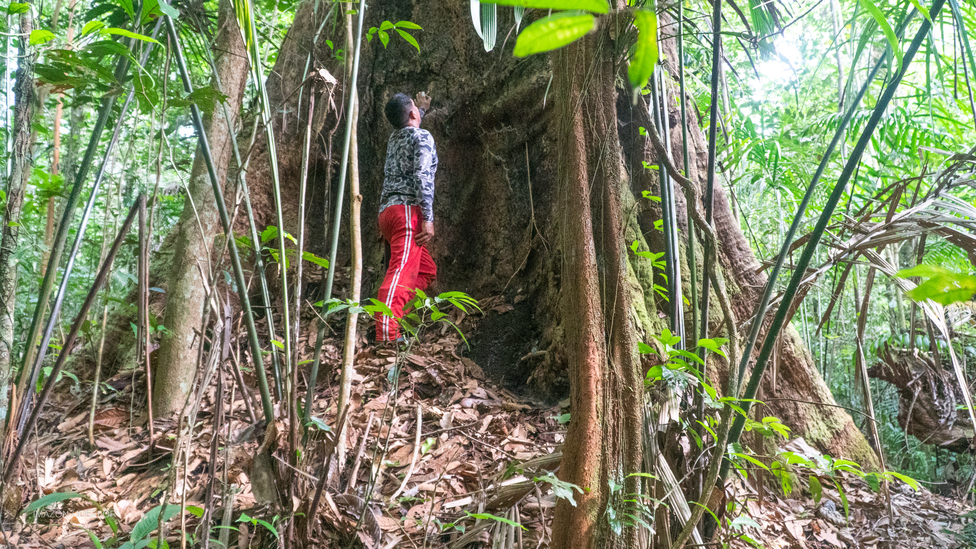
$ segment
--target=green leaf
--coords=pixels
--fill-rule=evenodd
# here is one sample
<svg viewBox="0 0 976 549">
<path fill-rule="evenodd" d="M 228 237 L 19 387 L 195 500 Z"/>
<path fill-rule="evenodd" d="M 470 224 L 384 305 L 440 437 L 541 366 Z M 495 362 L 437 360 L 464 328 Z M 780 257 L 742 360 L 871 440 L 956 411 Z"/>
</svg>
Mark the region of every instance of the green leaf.
<svg viewBox="0 0 976 549">
<path fill-rule="evenodd" d="M 573 491 L 575 490 L 582 494 L 583 490 L 577 485 L 560 480 L 551 472 L 547 472 L 546 476 L 532 479 L 537 482 L 544 482 L 549 483 L 552 487 L 554 495 L 558 499 L 566 499 L 572 506 L 576 507 Z"/>
<path fill-rule="evenodd" d="M 378 34 L 383 45 L 385 49 L 386 48 L 389 42 L 389 35 L 387 32 L 380 30 Z"/>
<path fill-rule="evenodd" d="M 563 12 L 537 20 L 530 25 L 519 35 L 513 52 L 516 57 L 524 57 L 534 54 L 553 50 L 567 45 L 586 35 L 595 28 L 596 20 L 592 15 L 575 12 Z"/>
<path fill-rule="evenodd" d="M 502 523 L 507 524 L 505 525 L 515 526 L 527 531 L 527 528 L 518 523 L 506 518 L 500 517 L 486 513 L 478 513 L 474 514 L 466 511 L 464 512 L 470 517 L 481 520 L 491 520 Z"/>
<path fill-rule="evenodd" d="M 402 29 L 422 30 L 422 27 L 419 25 L 410 21 L 398 21 L 394 26 L 395 28 Z"/>
<path fill-rule="evenodd" d="M 932 19 L 928 9 L 922 6 L 919 0 L 910 0 L 912 4 L 925 18 L 927 20 L 934 25 L 934 23 Z"/>
<path fill-rule="evenodd" d="M 814 475 L 810 475 L 809 480 L 810 493 L 815 503 L 819 504 L 822 497 L 822 485 L 818 477 Z"/>
<path fill-rule="evenodd" d="M 29 39 L 29 45 L 36 45 L 45 43 L 55 38 L 54 33 L 50 31 L 41 29 L 36 29 L 30 32 Z"/>
<path fill-rule="evenodd" d="M 657 38 L 658 21 L 654 11 L 641 9 L 634 12 L 634 23 L 639 32 L 635 47 L 634 55 L 628 68 L 628 76 L 632 87 L 636 88 L 643 87 L 652 75 L 659 57 Z"/>
<path fill-rule="evenodd" d="M 55 503 L 75 498 L 79 498 L 90 499 L 80 493 L 72 492 L 56 492 L 42 497 L 28 505 L 21 513 L 26 514 L 32 513 L 34 511 L 48 506 Z"/>
<path fill-rule="evenodd" d="M 284 349 L 284 345 L 281 341 L 275 340 L 271 340 L 272 344 L 279 349 L 283 350 Z"/>
<path fill-rule="evenodd" d="M 82 36 L 85 36 L 93 32 L 101 29 L 107 26 L 105 23 L 97 20 L 93 20 L 86 23 L 82 30 Z"/>
<path fill-rule="evenodd" d="M 954 303 L 970 300 L 976 292 L 976 276 L 954 272 L 938 266 L 922 264 L 912 268 L 901 270 L 896 275 L 902 278 L 919 277 L 924 280 L 914 289 L 905 293 L 912 299 L 916 301 L 922 301 L 929 299 L 945 306 Z"/>
<path fill-rule="evenodd" d="M 859 0 L 862 6 L 866 9 L 879 25 L 884 33 L 895 57 L 896 61 L 895 72 L 900 71 L 903 60 L 903 56 L 899 46 L 897 37 L 894 31 L 882 12 L 871 0 Z"/>
<path fill-rule="evenodd" d="M 747 454 L 743 453 L 732 453 L 731 455 L 741 458 L 769 472 L 769 467 L 757 459 Z"/>
<path fill-rule="evenodd" d="M 916 491 L 920 489 L 919 483 L 914 479 L 906 475 L 896 472 L 890 471 L 885 474 L 889 475 L 906 483 Z"/>
<path fill-rule="evenodd" d="M 314 427 L 324 432 L 330 432 L 331 428 L 325 421 L 318 417 L 314 416 L 310 416 L 309 420 L 306 425 Z"/>
<path fill-rule="evenodd" d="M 7 13 L 11 15 L 16 15 L 26 13 L 30 10 L 30 5 L 26 3 L 11 2 L 7 9 Z"/>
<path fill-rule="evenodd" d="M 871 473 L 864 477 L 869 486 L 873 492 L 877 493 L 880 489 L 880 480 L 877 474 Z"/>
<path fill-rule="evenodd" d="M 328 268 L 329 264 L 328 260 L 317 256 L 311 252 L 303 251 L 302 258 L 307 261 L 324 268 Z"/>
<path fill-rule="evenodd" d="M 204 514 L 204 509 L 197 506 L 188 506 L 186 507 L 186 511 L 195 516 L 199 518 L 202 518 Z"/>
<path fill-rule="evenodd" d="M 179 18 L 179 11 L 173 7 L 167 2 L 164 0 L 159 0 L 159 8 L 162 13 L 173 18 Z"/>
<path fill-rule="evenodd" d="M 146 539 L 153 531 L 157 529 L 159 522 L 159 516 L 162 509 L 162 505 L 152 508 L 136 525 L 132 531 L 130 540 L 137 542 Z M 169 520 L 179 513 L 180 509 L 180 505 L 171 504 L 166 506 L 165 514 L 163 512 L 163 523 Z"/>
<path fill-rule="evenodd" d="M 845 516 L 845 518 L 849 519 L 849 503 L 846 494 L 841 485 L 837 480 L 833 480 L 834 485 L 837 489 L 843 505 Z"/>
<path fill-rule="evenodd" d="M 406 41 L 412 45 L 416 48 L 418 52 L 420 51 L 419 44 L 415 38 L 411 35 L 405 31 L 396 28 L 397 33 Z"/>
<path fill-rule="evenodd" d="M 159 44 L 159 42 L 153 38 L 124 29 L 112 27 L 102 29 L 101 33 L 108 35 L 116 35 L 154 43 Z"/>
<path fill-rule="evenodd" d="M 500 5 L 517 6 L 527 8 L 553 9 L 576 10 L 583 10 L 601 14 L 605 14 L 609 12 L 609 6 L 606 0 L 483 0 L 482 3 L 491 3 Z"/>
</svg>

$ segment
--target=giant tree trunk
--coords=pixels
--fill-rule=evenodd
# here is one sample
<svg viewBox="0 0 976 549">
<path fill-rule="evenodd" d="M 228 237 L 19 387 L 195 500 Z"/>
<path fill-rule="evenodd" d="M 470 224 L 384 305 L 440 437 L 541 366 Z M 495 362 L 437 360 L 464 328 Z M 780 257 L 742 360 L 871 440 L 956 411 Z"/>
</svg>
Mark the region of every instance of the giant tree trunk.
<svg viewBox="0 0 976 549">
<path fill-rule="evenodd" d="M 36 50 L 25 43 L 33 28 L 31 9 L 20 15 L 20 44 L 14 94 L 15 92 L 12 164 L 11 174 L 6 191 L 7 195 L 3 220 L 2 238 L 0 242 L 0 415 L 5 416 L 9 397 L 7 390 L 10 381 L 11 365 L 14 349 L 14 318 L 16 302 L 17 276 L 18 263 L 14 253 L 18 248 L 20 220 L 26 186 L 30 178 L 32 165 L 31 152 L 33 133 L 31 126 L 37 105 L 33 71 L 36 58 Z"/>
<path fill-rule="evenodd" d="M 608 548 L 622 542 L 624 546 L 635 546 L 634 528 L 627 528 L 620 541 L 606 528 L 605 513 L 609 498 L 609 481 L 625 485 L 625 494 L 639 493 L 636 474 L 641 468 L 643 387 L 636 358 L 637 340 L 631 311 L 627 249 L 624 244 L 622 191 L 627 188 L 617 130 L 615 73 L 612 42 L 608 30 L 603 30 L 555 54 L 554 80 L 557 121 L 557 231 L 561 263 L 561 306 L 571 398 L 571 415 L 559 478 L 583 488 L 576 506 L 563 499 L 558 502 L 553 527 L 553 547 L 593 547 L 598 539 Z"/>
<path fill-rule="evenodd" d="M 222 232 L 213 191 L 206 165 L 198 148 L 194 161 L 183 210 L 175 231 L 174 250 L 163 323 L 171 333 L 162 339 L 155 368 L 153 406 L 154 412 L 161 416 L 180 408 L 190 388 L 195 368 L 197 351 L 203 337 L 201 324 L 206 294 L 205 276 L 210 279 L 214 240 Z M 216 68 L 231 118 L 227 121 L 219 107 L 205 117 L 204 123 L 219 181 L 226 182 L 232 151 L 232 132 L 240 107 L 247 76 L 247 59 L 231 0 L 219 0 L 218 32 L 214 49 L 217 53 Z"/>
</svg>

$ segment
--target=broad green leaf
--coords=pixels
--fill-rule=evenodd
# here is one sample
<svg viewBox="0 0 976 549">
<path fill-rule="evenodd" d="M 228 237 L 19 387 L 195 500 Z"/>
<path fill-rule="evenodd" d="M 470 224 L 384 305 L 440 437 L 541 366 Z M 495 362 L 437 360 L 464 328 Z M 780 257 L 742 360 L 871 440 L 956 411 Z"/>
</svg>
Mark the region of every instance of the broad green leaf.
<svg viewBox="0 0 976 549">
<path fill-rule="evenodd" d="M 324 432 L 330 432 L 331 428 L 325 421 L 318 417 L 314 416 L 310 416 L 309 420 L 305 425 L 313 426 L 318 429 Z"/>
<path fill-rule="evenodd" d="M 500 5 L 515 6 L 526 8 L 552 9 L 563 10 L 583 10 L 601 14 L 605 14 L 609 12 L 609 6 L 606 0 L 484 0 L 483 3 L 492 3 Z"/>
<path fill-rule="evenodd" d="M 873 473 L 864 476 L 865 480 L 868 484 L 871 490 L 876 493 L 880 491 L 880 479 L 877 474 Z"/>
<path fill-rule="evenodd" d="M 159 44 L 159 42 L 153 38 L 124 29 L 112 27 L 102 29 L 101 33 L 109 35 L 116 35 Z"/>
<path fill-rule="evenodd" d="M 11 15 L 16 15 L 25 13 L 29 11 L 30 5 L 26 3 L 11 2 L 7 9 L 7 13 Z"/>
<path fill-rule="evenodd" d="M 634 55 L 628 68 L 628 75 L 631 86 L 636 88 L 643 87 L 652 75 L 659 57 L 657 38 L 657 31 L 658 23 L 656 13 L 650 10 L 640 9 L 634 12 L 634 23 L 639 32 L 635 47 Z"/>
<path fill-rule="evenodd" d="M 96 20 L 92 20 L 85 24 L 82 30 L 82 36 L 85 36 L 106 26 L 104 22 Z"/>
<path fill-rule="evenodd" d="M 540 19 L 531 24 L 519 35 L 513 52 L 516 57 L 524 57 L 534 54 L 554 50 L 572 43 L 589 33 L 595 28 L 596 20 L 592 15 L 575 12 L 564 12 Z"/>
<path fill-rule="evenodd" d="M 819 504 L 822 497 L 822 485 L 820 482 L 819 478 L 814 475 L 810 475 L 809 480 L 810 493 L 815 503 Z"/>
<path fill-rule="evenodd" d="M 135 542 L 145 540 L 153 531 L 157 529 L 159 522 L 159 516 L 163 506 L 159 505 L 148 511 L 132 530 L 131 536 L 131 540 Z M 166 506 L 165 514 L 163 512 L 163 523 L 169 520 L 179 513 L 180 509 L 180 505 L 171 504 Z"/>
<path fill-rule="evenodd" d="M 307 261 L 324 268 L 328 268 L 329 264 L 328 260 L 323 258 L 319 257 L 311 252 L 303 251 L 302 258 Z"/>
<path fill-rule="evenodd" d="M 976 292 L 976 276 L 958 273 L 937 266 L 923 264 L 915 267 L 899 271 L 896 275 L 903 278 L 918 277 L 924 279 L 916 288 L 906 293 L 912 300 L 921 301 L 928 299 L 945 306 L 954 303 L 970 300 Z"/>
<path fill-rule="evenodd" d="M 29 45 L 36 45 L 45 43 L 55 38 L 54 33 L 50 31 L 42 29 L 36 29 L 30 32 L 29 39 Z"/>
<path fill-rule="evenodd" d="M 412 45 L 416 48 L 418 52 L 420 51 L 419 44 L 415 38 L 407 32 L 400 29 L 396 29 L 397 33 L 406 41 Z"/>
<path fill-rule="evenodd" d="M 881 28 L 885 35 L 896 60 L 895 72 L 900 71 L 902 65 L 903 57 L 896 34 L 880 9 L 874 4 L 872 0 L 858 0 L 861 4 L 875 20 Z"/>
<path fill-rule="evenodd" d="M 162 13 L 172 18 L 179 18 L 179 11 L 168 3 L 166 0 L 158 0 L 158 6 L 161 12 Z"/>
<path fill-rule="evenodd" d="M 34 511 L 48 506 L 55 503 L 75 498 L 81 498 L 88 499 L 87 497 L 75 492 L 56 492 L 42 497 L 28 505 L 21 513 L 24 514 L 28 514 Z"/>
<path fill-rule="evenodd" d="M 202 518 L 204 514 L 204 509 L 200 507 L 196 506 L 189 505 L 186 507 L 186 511 L 195 516 L 199 518 Z"/>
<path fill-rule="evenodd" d="M 906 483 L 916 491 L 920 489 L 919 483 L 914 479 L 906 475 L 896 472 L 890 471 L 885 473 Z"/>
</svg>

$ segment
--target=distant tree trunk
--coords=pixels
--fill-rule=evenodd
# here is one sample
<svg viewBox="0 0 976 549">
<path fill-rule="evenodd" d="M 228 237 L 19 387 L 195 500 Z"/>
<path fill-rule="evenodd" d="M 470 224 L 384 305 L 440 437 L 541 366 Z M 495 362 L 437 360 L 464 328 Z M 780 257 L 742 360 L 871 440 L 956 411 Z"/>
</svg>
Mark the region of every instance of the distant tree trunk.
<svg viewBox="0 0 976 549">
<path fill-rule="evenodd" d="M 27 44 L 27 38 L 33 29 L 32 12 L 28 10 L 20 16 L 20 29 L 18 66 L 14 90 L 15 95 L 12 164 L 11 176 L 8 183 L 6 205 L 3 220 L 2 238 L 0 238 L 0 306 L 0 414 L 5 416 L 9 397 L 7 390 L 9 384 L 14 346 L 14 332 L 18 263 L 15 257 L 19 242 L 19 225 L 25 190 L 31 174 L 31 148 L 33 141 L 32 123 L 37 107 L 33 71 L 36 58 L 36 50 Z"/>
<path fill-rule="evenodd" d="M 571 415 L 559 478 L 583 488 L 575 506 L 565 499 L 558 500 L 553 527 L 553 547 L 593 548 L 599 539 L 603 547 L 635 546 L 634 527 L 625 529 L 623 536 L 613 536 L 604 517 L 609 498 L 608 482 L 626 485 L 625 493 L 639 493 L 636 474 L 641 468 L 643 386 L 638 372 L 636 332 L 631 315 L 631 298 L 627 280 L 628 258 L 624 243 L 622 194 L 627 188 L 617 130 L 614 48 L 607 29 L 555 53 L 554 82 L 557 123 L 557 163 L 558 245 L 561 255 L 561 306 L 570 383 Z"/>
<path fill-rule="evenodd" d="M 204 277 L 209 276 L 215 238 L 222 230 L 206 165 L 198 149 L 195 156 L 183 210 L 177 226 L 173 258 L 163 322 L 170 333 L 161 340 L 158 362 L 155 366 L 153 409 L 159 417 L 180 408 L 193 380 L 197 350 L 203 337 L 201 319 L 206 297 Z M 247 58 L 231 0 L 219 0 L 218 29 L 214 50 L 217 54 L 216 69 L 232 120 L 224 120 L 222 109 L 218 108 L 206 116 L 204 123 L 219 181 L 225 182 L 232 153 L 231 130 L 239 112 L 247 76 Z"/>
</svg>

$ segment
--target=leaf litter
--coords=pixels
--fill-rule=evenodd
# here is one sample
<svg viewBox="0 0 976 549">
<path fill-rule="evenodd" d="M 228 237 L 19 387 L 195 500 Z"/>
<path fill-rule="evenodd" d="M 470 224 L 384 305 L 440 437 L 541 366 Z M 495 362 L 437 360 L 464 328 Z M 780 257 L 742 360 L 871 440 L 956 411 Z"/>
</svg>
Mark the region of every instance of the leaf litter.
<svg viewBox="0 0 976 549">
<path fill-rule="evenodd" d="M 358 354 L 346 435 L 347 461 L 339 471 L 332 465 L 313 525 L 304 524 L 306 546 L 339 546 L 355 535 L 365 547 L 548 547 L 557 498 L 552 483 L 542 480 L 557 472 L 566 428 L 558 419 L 568 410 L 522 398 L 492 382 L 472 359 L 457 355 L 462 343 L 457 333 L 445 331 L 414 344 L 401 362 L 398 392 L 390 392 L 397 355 L 393 349 L 363 344 Z M 174 486 L 168 486 L 172 447 L 176 441 L 176 421 L 157 420 L 155 451 L 151 453 L 145 416 L 131 410 L 130 402 L 145 402 L 143 373 L 125 372 L 106 382 L 117 389 L 102 398 L 95 419 L 95 448 L 87 442 L 88 399 L 62 391 L 43 413 L 36 440 L 22 458 L 20 481 L 8 489 L 3 502 L 8 543 L 39 543 L 53 547 L 96 547 L 88 532 L 104 541 L 112 535 L 109 516 L 119 523 L 121 540 L 169 494 L 169 502 L 185 505 L 185 532 L 200 537 L 198 516 L 191 510 L 204 507 L 211 473 L 215 479 L 213 523 L 232 526 L 230 547 L 247 547 L 278 534 L 275 520 L 288 513 L 284 505 L 266 503 L 276 495 L 276 478 L 266 479 L 259 462 L 262 455 L 272 455 L 278 471 L 288 466 L 282 454 L 287 426 L 279 421 L 272 430 L 251 424 L 241 392 L 224 404 L 229 424 L 220 429 L 216 468 L 210 471 L 216 390 L 207 388 L 192 441 Z M 849 504 L 849 518 L 835 491 L 824 489 L 819 503 L 814 503 L 809 489 L 795 489 L 789 498 L 757 487 L 757 477 L 737 478 L 725 490 L 732 509 L 717 537 L 735 547 L 795 548 L 874 547 L 955 548 L 976 544 L 976 529 L 972 507 L 921 488 L 917 492 L 900 483 L 892 485 L 890 511 L 884 492 L 876 492 L 859 476 L 838 472 Z M 307 513 L 329 444 L 329 433 L 315 432 L 297 481 L 304 487 L 291 505 L 300 513 Z M 319 384 L 313 412 L 325 425 L 336 426 L 334 378 Z M 76 492 L 90 499 L 71 498 L 9 521 L 32 501 L 56 492 Z M 332 339 L 324 348 L 325 364 L 338 364 L 340 341 Z M 171 546 L 181 541 L 179 514 L 164 535 Z M 305 353 L 311 355 L 311 334 L 302 334 Z M 816 451 L 801 441 L 792 441 L 809 453 Z"/>
</svg>

